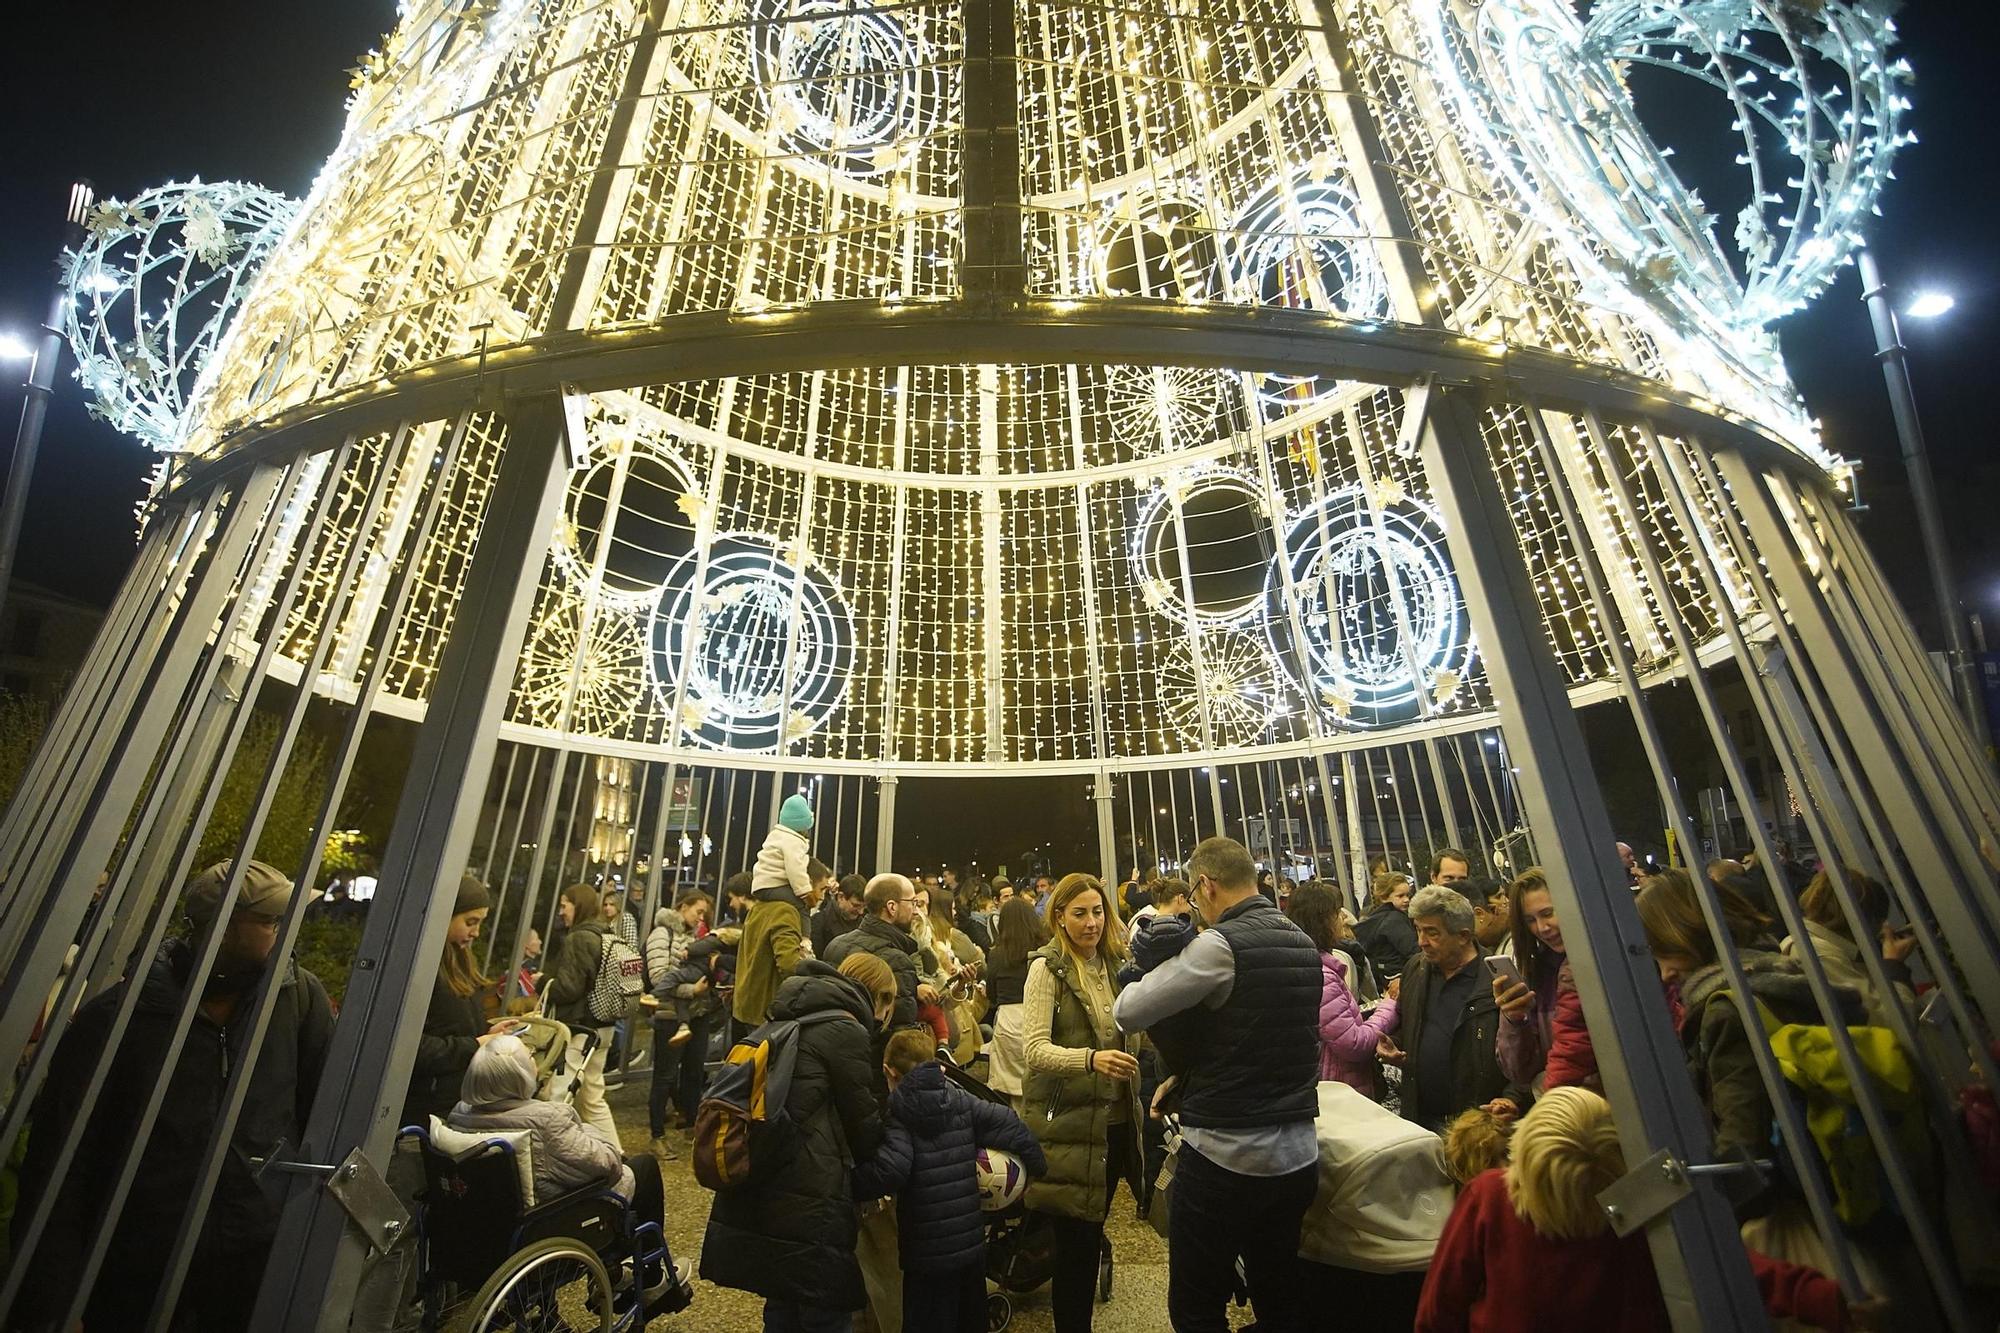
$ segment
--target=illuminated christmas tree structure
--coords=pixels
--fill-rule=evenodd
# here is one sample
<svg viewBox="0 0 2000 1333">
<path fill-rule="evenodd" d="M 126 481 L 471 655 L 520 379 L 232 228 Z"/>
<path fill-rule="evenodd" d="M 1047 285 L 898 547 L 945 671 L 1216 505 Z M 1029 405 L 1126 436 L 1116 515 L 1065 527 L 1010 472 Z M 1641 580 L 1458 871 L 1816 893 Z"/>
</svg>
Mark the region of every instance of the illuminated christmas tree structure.
<svg viewBox="0 0 2000 1333">
<path fill-rule="evenodd" d="M 1642 665 L 1668 647 L 1653 603 L 1674 596 L 1699 643 L 1721 634 L 1634 424 L 1611 404 L 1654 401 L 1723 432 L 1751 432 L 1813 475 L 1844 483 L 1785 379 L 1768 324 L 1822 285 L 1848 253 L 1904 136 L 1889 22 L 1864 7 L 1621 2 L 1578 21 L 1560 1 L 882 8 L 728 0 L 665 6 L 464 1 L 418 5 L 359 70 L 347 134 L 246 298 L 185 415 L 151 437 L 203 468 L 287 424 L 332 413 L 400 424 L 363 431 L 341 474 L 303 477 L 284 502 L 300 511 L 333 487 L 338 545 L 270 561 L 317 560 L 274 667 L 292 669 L 328 634 L 333 678 L 356 678 L 363 618 L 314 615 L 348 541 L 365 544 L 373 577 L 415 559 L 418 606 L 390 643 L 383 704 L 419 712 L 507 430 L 490 405 L 528 379 L 567 392 L 573 466 L 506 721 L 511 739 L 816 771 L 1114 771 L 1208 753 L 1306 757 L 1421 723 L 1440 746 L 1491 721 L 1493 699 L 1416 443 L 1413 387 L 1465 376 L 1503 391 L 1479 425 L 1529 555 L 1543 623 L 1574 688 L 1613 681 L 1606 637 L 1624 632 Z M 1642 68 L 1709 96 L 1734 126 L 1746 202 L 1721 228 L 1640 124 L 1626 81 Z M 1514 822 L 1506 793 L 1474 781 L 1464 838 Z M 426 546 L 407 550 L 416 494 L 441 480 L 450 492 Z M 1592 544 L 1625 631 L 1599 619 L 1578 562 Z M 1580 526 L 1563 521 L 1544 453 L 1574 486 Z M 1709 550 L 1732 596 L 1745 589 L 1734 548 Z M 1667 570 L 1669 588 L 1646 583 L 1642 546 Z M 1704 523 L 1722 502 L 1697 485 Z"/>
</svg>

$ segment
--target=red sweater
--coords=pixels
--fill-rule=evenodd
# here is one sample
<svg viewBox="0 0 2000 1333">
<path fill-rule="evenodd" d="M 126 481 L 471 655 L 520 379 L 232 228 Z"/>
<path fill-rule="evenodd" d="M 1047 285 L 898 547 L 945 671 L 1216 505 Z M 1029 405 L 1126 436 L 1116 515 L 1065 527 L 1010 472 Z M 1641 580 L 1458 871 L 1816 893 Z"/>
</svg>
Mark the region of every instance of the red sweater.
<svg viewBox="0 0 2000 1333">
<path fill-rule="evenodd" d="M 1608 1230 L 1587 1240 L 1556 1240 L 1542 1236 L 1516 1214 L 1507 1194 L 1504 1171 L 1496 1168 L 1477 1177 L 1463 1189 L 1440 1239 L 1424 1285 L 1414 1333 L 1530 1333 L 1551 1328 L 1596 1327 L 1627 1333 L 1669 1333 L 1670 1324 L 1644 1234 L 1619 1239 Z M 1831 1329 L 1845 1329 L 1844 1308 L 1837 1283 L 1812 1270 L 1752 1253 L 1752 1266 L 1768 1313 Z"/>
</svg>

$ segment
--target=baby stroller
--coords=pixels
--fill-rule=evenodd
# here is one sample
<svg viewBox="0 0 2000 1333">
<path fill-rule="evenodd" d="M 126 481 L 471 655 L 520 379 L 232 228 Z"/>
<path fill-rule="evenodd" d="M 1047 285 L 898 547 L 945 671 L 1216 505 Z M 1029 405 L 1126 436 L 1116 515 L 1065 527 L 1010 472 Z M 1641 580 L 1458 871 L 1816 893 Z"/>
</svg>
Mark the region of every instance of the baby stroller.
<svg viewBox="0 0 2000 1333">
<path fill-rule="evenodd" d="M 987 1311 L 988 1333 L 999 1333 L 1008 1326 L 1014 1309 L 1009 1295 L 1025 1294 L 1047 1284 L 1053 1275 L 1055 1241 L 1053 1228 L 1047 1215 L 1027 1210 L 1024 1199 L 986 1214 L 986 1276 L 997 1290 L 989 1291 Z M 937 1055 L 947 1080 L 982 1100 L 1011 1108 L 1009 1099 L 981 1082 L 941 1048 Z M 1113 1259 L 1108 1237 L 1099 1256 L 1098 1301 L 1110 1301 L 1113 1281 Z"/>
</svg>

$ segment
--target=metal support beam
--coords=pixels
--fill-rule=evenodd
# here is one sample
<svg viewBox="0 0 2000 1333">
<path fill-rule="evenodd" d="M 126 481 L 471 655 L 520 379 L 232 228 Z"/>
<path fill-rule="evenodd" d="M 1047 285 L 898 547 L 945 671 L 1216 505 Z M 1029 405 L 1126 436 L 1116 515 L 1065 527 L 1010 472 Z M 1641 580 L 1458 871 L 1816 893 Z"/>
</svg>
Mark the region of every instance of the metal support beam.
<svg viewBox="0 0 2000 1333">
<path fill-rule="evenodd" d="M 898 779 L 893 773 L 880 777 L 875 853 L 877 873 L 884 873 L 894 869 L 894 837 L 896 792 Z"/>
<path fill-rule="evenodd" d="M 547 395 L 513 412 L 506 446 L 409 767 L 374 901 L 303 1146 L 319 1160 L 338 1160 L 358 1147 L 377 1163 L 388 1159 L 429 995 L 422 979 L 436 966 L 458 873 L 464 868 L 497 744 L 497 732 L 547 539 L 560 507 L 564 475 L 559 402 Z M 291 1183 L 273 1252 L 292 1259 L 267 1271 L 254 1326 L 293 1333 L 345 1328 L 368 1243 L 316 1178 Z"/>
<path fill-rule="evenodd" d="M 1523 796 L 1532 825 L 1543 832 L 1544 864 L 1564 927 L 1569 957 L 1597 1045 L 1605 1086 L 1617 1113 L 1628 1160 L 1640 1161 L 1663 1146 L 1682 1162 L 1708 1159 L 1709 1121 L 1687 1078 L 1681 1044 L 1670 1024 L 1654 965 L 1614 851 L 1615 837 L 1561 673 L 1539 620 L 1539 604 L 1481 437 L 1479 407 L 1460 389 L 1440 391 L 1421 436 L 1421 455 L 1511 744 L 1522 759 Z M 1702 1186 L 1646 1229 L 1674 1325 L 1681 1330 L 1762 1329 L 1766 1322 L 1730 1209 L 1717 1191 Z"/>
</svg>

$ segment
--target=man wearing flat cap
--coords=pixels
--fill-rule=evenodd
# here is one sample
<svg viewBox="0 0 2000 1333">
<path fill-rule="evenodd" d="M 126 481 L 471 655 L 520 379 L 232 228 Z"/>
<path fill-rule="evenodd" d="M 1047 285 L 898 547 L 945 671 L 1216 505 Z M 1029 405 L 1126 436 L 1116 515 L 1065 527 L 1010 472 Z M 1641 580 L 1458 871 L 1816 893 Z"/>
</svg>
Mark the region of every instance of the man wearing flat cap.
<svg viewBox="0 0 2000 1333">
<path fill-rule="evenodd" d="M 40 1328 L 61 1317 L 172 1038 L 191 983 L 198 1000 L 114 1236 L 107 1263 L 85 1310 L 86 1329 L 135 1329 L 145 1326 L 234 1072 L 243 1067 L 256 988 L 268 972 L 277 991 L 270 1019 L 182 1292 L 175 1326 L 225 1333 L 247 1328 L 278 1220 L 274 1197 L 282 1176 L 255 1177 L 251 1163 L 284 1145 L 296 1152 L 325 1060 L 334 1020 L 322 982 L 287 957 L 273 958 L 281 921 L 296 890 L 281 871 L 249 861 L 226 919 L 221 911 L 232 864 L 226 860 L 203 871 L 191 881 L 180 905 L 193 929 L 186 938 L 165 939 L 148 969 L 81 1005 L 53 1054 L 48 1078 L 35 1104 L 16 1218 L 24 1218 L 51 1183 L 54 1158 L 81 1111 L 85 1093 L 129 985 L 141 991 L 76 1154 L 64 1178 L 16 1312 L 17 1327 Z M 192 977 L 202 950 L 219 929 L 214 964 L 205 977 Z"/>
</svg>

